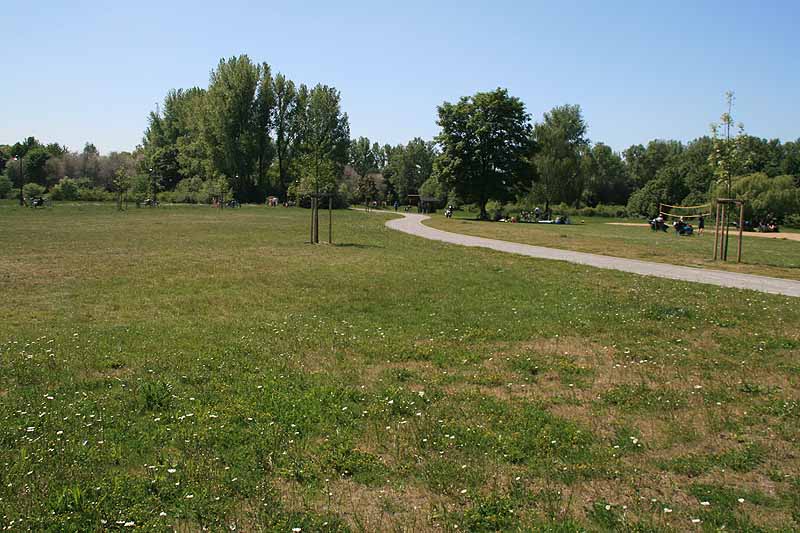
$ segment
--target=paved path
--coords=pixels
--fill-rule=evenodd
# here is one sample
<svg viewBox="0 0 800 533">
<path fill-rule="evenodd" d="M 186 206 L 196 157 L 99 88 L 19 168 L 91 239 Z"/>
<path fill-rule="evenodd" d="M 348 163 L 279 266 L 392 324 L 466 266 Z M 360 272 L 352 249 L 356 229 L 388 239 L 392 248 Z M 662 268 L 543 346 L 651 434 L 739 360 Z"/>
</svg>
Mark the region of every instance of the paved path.
<svg viewBox="0 0 800 533">
<path fill-rule="evenodd" d="M 454 233 L 432 228 L 421 224 L 428 216 L 417 214 L 400 213 L 404 218 L 392 219 L 386 222 L 386 226 L 392 229 L 428 239 L 466 246 L 487 248 L 499 251 L 539 258 L 565 261 L 599 268 L 617 270 L 636 274 L 737 288 L 796 297 L 800 297 L 800 281 L 789 280 L 723 271 L 695 268 L 629 259 L 529 245 Z"/>
</svg>

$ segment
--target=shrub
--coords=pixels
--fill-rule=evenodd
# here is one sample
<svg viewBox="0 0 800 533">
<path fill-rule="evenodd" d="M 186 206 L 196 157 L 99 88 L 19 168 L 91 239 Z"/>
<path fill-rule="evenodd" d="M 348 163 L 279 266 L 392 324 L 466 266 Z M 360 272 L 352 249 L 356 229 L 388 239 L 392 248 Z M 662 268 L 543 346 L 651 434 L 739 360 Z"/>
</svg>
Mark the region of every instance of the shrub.
<svg viewBox="0 0 800 533">
<path fill-rule="evenodd" d="M 132 199 L 136 202 L 141 202 L 150 196 L 151 192 L 151 186 L 150 177 L 146 174 L 137 174 L 132 179 L 130 193 Z"/>
<path fill-rule="evenodd" d="M 31 198 L 41 196 L 45 193 L 45 188 L 37 183 L 28 183 L 23 186 L 23 196 L 26 198 Z"/>
<path fill-rule="evenodd" d="M 73 201 L 79 199 L 80 193 L 78 185 L 76 181 L 68 177 L 64 177 L 51 189 L 51 198 L 54 200 L 69 200 Z"/>
<path fill-rule="evenodd" d="M 627 210 L 630 214 L 637 215 L 641 215 L 654 216 L 658 211 L 659 204 L 667 201 L 668 199 L 666 188 L 659 180 L 651 180 L 642 188 L 633 193 L 630 197 L 627 206 Z"/>
<path fill-rule="evenodd" d="M 114 200 L 114 195 L 102 188 L 94 187 L 90 188 L 79 188 L 79 198 L 84 201 L 107 201 Z"/>
<path fill-rule="evenodd" d="M 13 190 L 13 185 L 10 179 L 4 174 L 0 176 L 0 199 L 5 197 Z"/>
<path fill-rule="evenodd" d="M 493 220 L 496 221 L 507 216 L 506 210 L 503 204 L 494 200 L 492 200 L 486 203 L 486 210 L 489 220 Z"/>
<path fill-rule="evenodd" d="M 199 178 L 187 178 L 182 180 L 176 185 L 171 201 L 178 203 L 198 203 L 200 191 L 203 186 L 203 181 Z"/>
<path fill-rule="evenodd" d="M 731 191 L 734 198 L 745 200 L 744 210 L 746 219 L 759 221 L 769 218 L 774 218 L 779 222 L 785 222 L 787 217 L 800 214 L 800 188 L 797 187 L 793 176 L 788 175 L 771 177 L 763 173 L 757 173 L 737 178 L 733 181 Z M 724 196 L 724 185 L 720 185 L 715 192 L 716 197 Z"/>
<path fill-rule="evenodd" d="M 800 213 L 797 214 L 787 215 L 784 222 L 786 226 L 800 229 Z"/>
<path fill-rule="evenodd" d="M 233 198 L 232 192 L 226 180 L 222 178 L 212 178 L 204 181 L 198 193 L 198 201 L 204 203 L 212 203 L 213 199 L 220 196 L 224 193 L 224 197 L 227 199 Z"/>
</svg>

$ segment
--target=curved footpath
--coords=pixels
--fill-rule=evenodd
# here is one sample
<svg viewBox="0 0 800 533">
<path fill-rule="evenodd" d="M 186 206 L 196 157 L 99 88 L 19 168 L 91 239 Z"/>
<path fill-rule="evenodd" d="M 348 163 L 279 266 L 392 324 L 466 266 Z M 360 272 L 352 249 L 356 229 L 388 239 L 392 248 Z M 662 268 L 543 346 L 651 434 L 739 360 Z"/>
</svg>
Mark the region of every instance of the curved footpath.
<svg viewBox="0 0 800 533">
<path fill-rule="evenodd" d="M 800 298 L 800 281 L 796 281 L 762 276 L 688 267 L 587 253 L 535 246 L 460 234 L 439 230 L 423 225 L 421 222 L 431 217 L 421 214 L 397 213 L 404 217 L 387 221 L 386 226 L 392 229 L 428 239 L 465 246 L 486 248 L 499 251 L 538 258 L 564 261 L 599 268 L 615 270 L 642 275 L 751 290 Z"/>
</svg>

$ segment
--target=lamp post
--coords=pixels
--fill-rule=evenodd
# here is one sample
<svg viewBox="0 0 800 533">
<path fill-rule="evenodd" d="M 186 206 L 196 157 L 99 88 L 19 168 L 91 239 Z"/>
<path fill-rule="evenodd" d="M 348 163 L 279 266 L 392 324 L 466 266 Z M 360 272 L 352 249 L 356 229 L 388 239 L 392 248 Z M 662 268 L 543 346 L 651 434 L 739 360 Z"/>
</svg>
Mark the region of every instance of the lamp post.
<svg viewBox="0 0 800 533">
<path fill-rule="evenodd" d="M 151 207 L 155 207 L 157 205 L 156 196 L 157 193 L 156 188 L 156 180 L 155 175 L 154 168 L 149 168 L 150 175 L 151 179 L 152 195 L 150 205 Z"/>
<path fill-rule="evenodd" d="M 19 182 L 19 205 L 24 206 L 23 188 L 24 182 L 24 171 L 22 162 L 22 158 L 16 155 L 13 160 L 18 162 Z"/>
</svg>

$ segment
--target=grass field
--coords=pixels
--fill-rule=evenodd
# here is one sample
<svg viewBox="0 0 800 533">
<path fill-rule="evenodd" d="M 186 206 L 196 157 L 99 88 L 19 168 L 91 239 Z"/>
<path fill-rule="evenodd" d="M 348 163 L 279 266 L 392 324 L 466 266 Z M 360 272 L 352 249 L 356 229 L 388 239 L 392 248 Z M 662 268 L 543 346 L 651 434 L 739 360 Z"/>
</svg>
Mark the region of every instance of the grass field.
<svg viewBox="0 0 800 533">
<path fill-rule="evenodd" d="M 165 207 L 116 213 L 111 206 L 62 207 L 36 211 L 3 206 L 0 219 L 0 529 L 67 531 L 114 529 L 245 531 L 584 531 L 791 530 L 800 527 L 800 310 L 797 299 L 654 279 L 431 242 L 385 229 L 383 214 L 336 212 L 335 246 L 307 246 L 307 210 L 253 208 L 219 211 L 204 207 Z M 607 231 L 588 227 L 548 228 L 569 235 L 578 230 Z M 485 226 L 527 231 L 510 225 Z"/>
<path fill-rule="evenodd" d="M 627 226 L 607 224 L 618 220 L 602 217 L 586 218 L 574 217 L 574 222 L 585 222 L 569 225 L 489 223 L 475 220 L 472 214 L 457 214 L 452 220 L 438 214 L 424 223 L 433 227 L 454 232 L 527 244 L 689 266 L 727 270 L 746 273 L 800 280 L 800 241 L 763 238 L 747 234 L 743 239 L 743 261 L 740 265 L 735 262 L 737 241 L 732 231 L 729 247 L 729 262 L 713 261 L 714 234 L 712 226 L 703 236 L 676 237 L 674 231 L 653 233 L 648 227 Z M 642 222 L 633 220 L 627 222 Z"/>
</svg>

